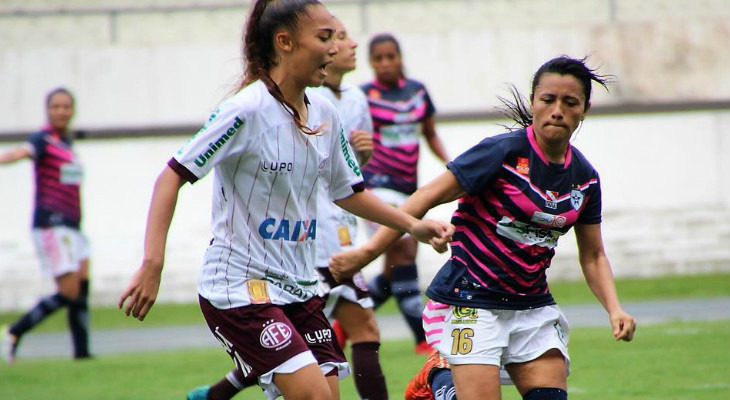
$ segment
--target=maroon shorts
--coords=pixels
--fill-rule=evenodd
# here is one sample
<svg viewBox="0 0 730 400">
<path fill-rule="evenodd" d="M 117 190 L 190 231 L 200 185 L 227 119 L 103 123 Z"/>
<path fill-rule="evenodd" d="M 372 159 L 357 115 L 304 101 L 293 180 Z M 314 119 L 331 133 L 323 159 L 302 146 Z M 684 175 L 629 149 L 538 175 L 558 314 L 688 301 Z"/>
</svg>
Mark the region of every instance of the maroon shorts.
<svg viewBox="0 0 730 400">
<path fill-rule="evenodd" d="M 210 330 L 227 351 L 242 374 L 247 378 L 257 377 L 270 371 L 297 355 L 310 350 L 319 364 L 332 363 L 346 363 L 344 353 L 333 336 L 330 324 L 323 313 L 324 302 L 323 298 L 315 297 L 303 303 L 294 303 L 286 305 L 258 304 L 229 309 L 216 309 L 208 300 L 199 296 L 200 307 Z"/>
</svg>

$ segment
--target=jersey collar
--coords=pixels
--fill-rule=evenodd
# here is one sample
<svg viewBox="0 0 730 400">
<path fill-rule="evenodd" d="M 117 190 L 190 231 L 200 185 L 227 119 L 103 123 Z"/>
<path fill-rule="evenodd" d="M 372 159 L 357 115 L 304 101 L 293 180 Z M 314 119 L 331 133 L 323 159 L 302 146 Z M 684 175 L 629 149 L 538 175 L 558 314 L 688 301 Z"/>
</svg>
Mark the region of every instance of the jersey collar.
<svg viewBox="0 0 730 400">
<path fill-rule="evenodd" d="M 526 128 L 528 140 L 530 144 L 534 151 L 539 157 L 547 166 L 551 164 L 546 157 L 539 146 L 536 140 L 534 135 L 533 126 L 531 125 Z M 572 160 L 572 145 L 569 144 L 565 156 L 565 160 L 563 164 L 563 168 L 568 168 Z"/>
<path fill-rule="evenodd" d="M 381 82 L 376 78 L 373 82 L 374 86 L 378 87 L 379 89 L 384 90 L 393 89 L 393 87 L 387 85 Z M 406 82 L 407 81 L 403 78 L 399 78 L 397 86 L 397 88 L 401 89 L 405 86 Z"/>
</svg>

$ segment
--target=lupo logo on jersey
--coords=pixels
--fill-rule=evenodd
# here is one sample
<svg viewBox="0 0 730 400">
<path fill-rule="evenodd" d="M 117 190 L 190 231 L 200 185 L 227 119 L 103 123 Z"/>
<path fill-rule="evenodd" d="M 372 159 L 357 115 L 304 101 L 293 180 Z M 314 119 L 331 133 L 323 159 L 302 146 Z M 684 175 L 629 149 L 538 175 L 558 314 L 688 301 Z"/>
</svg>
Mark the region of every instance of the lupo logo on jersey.
<svg viewBox="0 0 730 400">
<path fill-rule="evenodd" d="M 304 241 L 308 239 L 316 239 L 316 219 L 299 221 L 294 221 L 294 225 L 291 229 L 291 221 L 287 219 L 279 220 L 272 218 L 267 218 L 259 225 L 259 232 L 262 238 L 267 239 L 277 240 L 281 239 L 289 241 Z"/>
<path fill-rule="evenodd" d="M 357 161 L 355 161 L 350 153 L 349 148 L 348 142 L 344 135 L 343 130 L 340 130 L 340 139 L 342 151 L 348 166 L 350 167 L 357 176 L 361 176 L 361 172 Z"/>
<path fill-rule="evenodd" d="M 281 322 L 273 322 L 264 327 L 260 335 L 260 344 L 267 349 L 272 349 L 276 348 L 277 350 L 287 346 L 290 342 L 292 335 L 292 331 L 289 326 Z"/>
<path fill-rule="evenodd" d="M 292 172 L 293 168 L 293 162 L 273 161 L 268 161 L 262 160 L 259 166 L 261 171 L 269 173 L 288 173 Z"/>
<path fill-rule="evenodd" d="M 236 134 L 238 130 L 245 122 L 236 115 L 233 125 L 214 142 L 208 143 L 209 149 L 206 151 L 198 155 L 194 162 L 198 167 L 203 167 L 210 158 L 232 137 Z"/>
</svg>

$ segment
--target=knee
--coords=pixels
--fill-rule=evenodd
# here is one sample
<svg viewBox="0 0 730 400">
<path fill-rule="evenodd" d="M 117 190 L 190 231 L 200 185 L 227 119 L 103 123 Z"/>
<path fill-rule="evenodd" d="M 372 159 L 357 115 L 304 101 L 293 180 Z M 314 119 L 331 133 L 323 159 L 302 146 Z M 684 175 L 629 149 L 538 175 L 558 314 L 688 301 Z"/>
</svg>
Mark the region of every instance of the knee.
<svg viewBox="0 0 730 400">
<path fill-rule="evenodd" d="M 357 326 L 353 327 L 351 335 L 348 331 L 352 343 L 367 342 L 380 342 L 380 336 L 379 329 L 373 312 L 369 312 L 366 317 L 358 321 Z"/>
</svg>

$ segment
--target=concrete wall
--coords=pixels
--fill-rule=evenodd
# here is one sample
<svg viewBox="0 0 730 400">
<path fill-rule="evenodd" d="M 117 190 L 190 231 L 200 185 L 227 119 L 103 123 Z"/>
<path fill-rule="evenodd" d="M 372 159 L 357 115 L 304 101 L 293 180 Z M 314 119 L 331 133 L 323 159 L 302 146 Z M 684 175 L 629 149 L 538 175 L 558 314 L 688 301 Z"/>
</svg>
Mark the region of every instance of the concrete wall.
<svg viewBox="0 0 730 400">
<path fill-rule="evenodd" d="M 526 91 L 533 71 L 542 63 L 555 55 L 591 56 L 591 64 L 606 73 L 618 76 L 610 94 L 598 89 L 594 101 L 597 106 L 618 103 L 730 100 L 730 8 L 725 0 L 692 1 L 691 8 L 686 0 L 407 0 L 375 1 L 324 1 L 348 26 L 361 45 L 357 70 L 348 78 L 357 84 L 371 78 L 365 46 L 372 33 L 391 31 L 401 39 L 408 75 L 426 82 L 441 113 L 490 109 L 506 91 L 507 81 Z M 192 126 L 202 123 L 211 109 L 234 87 L 240 74 L 240 35 L 247 12 L 246 2 L 203 0 L 107 0 L 5 0 L 0 6 L 0 134 L 32 131 L 44 120 L 42 98 L 51 87 L 64 84 L 76 92 L 79 99 L 76 126 L 84 129 Z"/>
<path fill-rule="evenodd" d="M 726 155 L 730 153 L 730 111 L 626 116 L 590 116 L 573 142 L 592 162 L 601 174 L 604 209 L 603 233 L 615 274 L 619 277 L 730 271 L 730 159 Z M 114 304 L 141 259 L 145 219 L 154 179 L 174 151 L 188 139 L 184 137 L 77 141 L 76 145 L 86 170 L 84 189 L 84 228 L 92 243 L 92 297 L 96 304 Z M 31 163 L 25 162 L 0 169 L 0 283 L 0 310 L 24 308 L 30 305 L 39 294 L 53 291 L 50 280 L 41 276 L 29 233 L 32 196 Z M 195 301 L 197 273 L 209 236 L 209 217 L 212 178 L 207 178 L 183 188 L 169 238 L 160 301 Z M 503 128 L 491 123 L 440 124 L 438 128 L 450 154 L 454 157 L 485 137 L 501 132 Z M 562 238 L 549 274 L 553 278 L 580 279 L 574 236 Z M 423 246 L 418 259 L 423 285 L 427 284 L 446 258 Z M 427 150 L 420 164 L 421 181 L 427 180 L 441 173 L 444 169 Z M 429 213 L 433 218 L 448 219 L 456 205 L 447 203 Z M 380 261 L 365 269 L 368 275 L 378 272 Z M 10 145 L 0 144 L 0 152 Z"/>
</svg>

